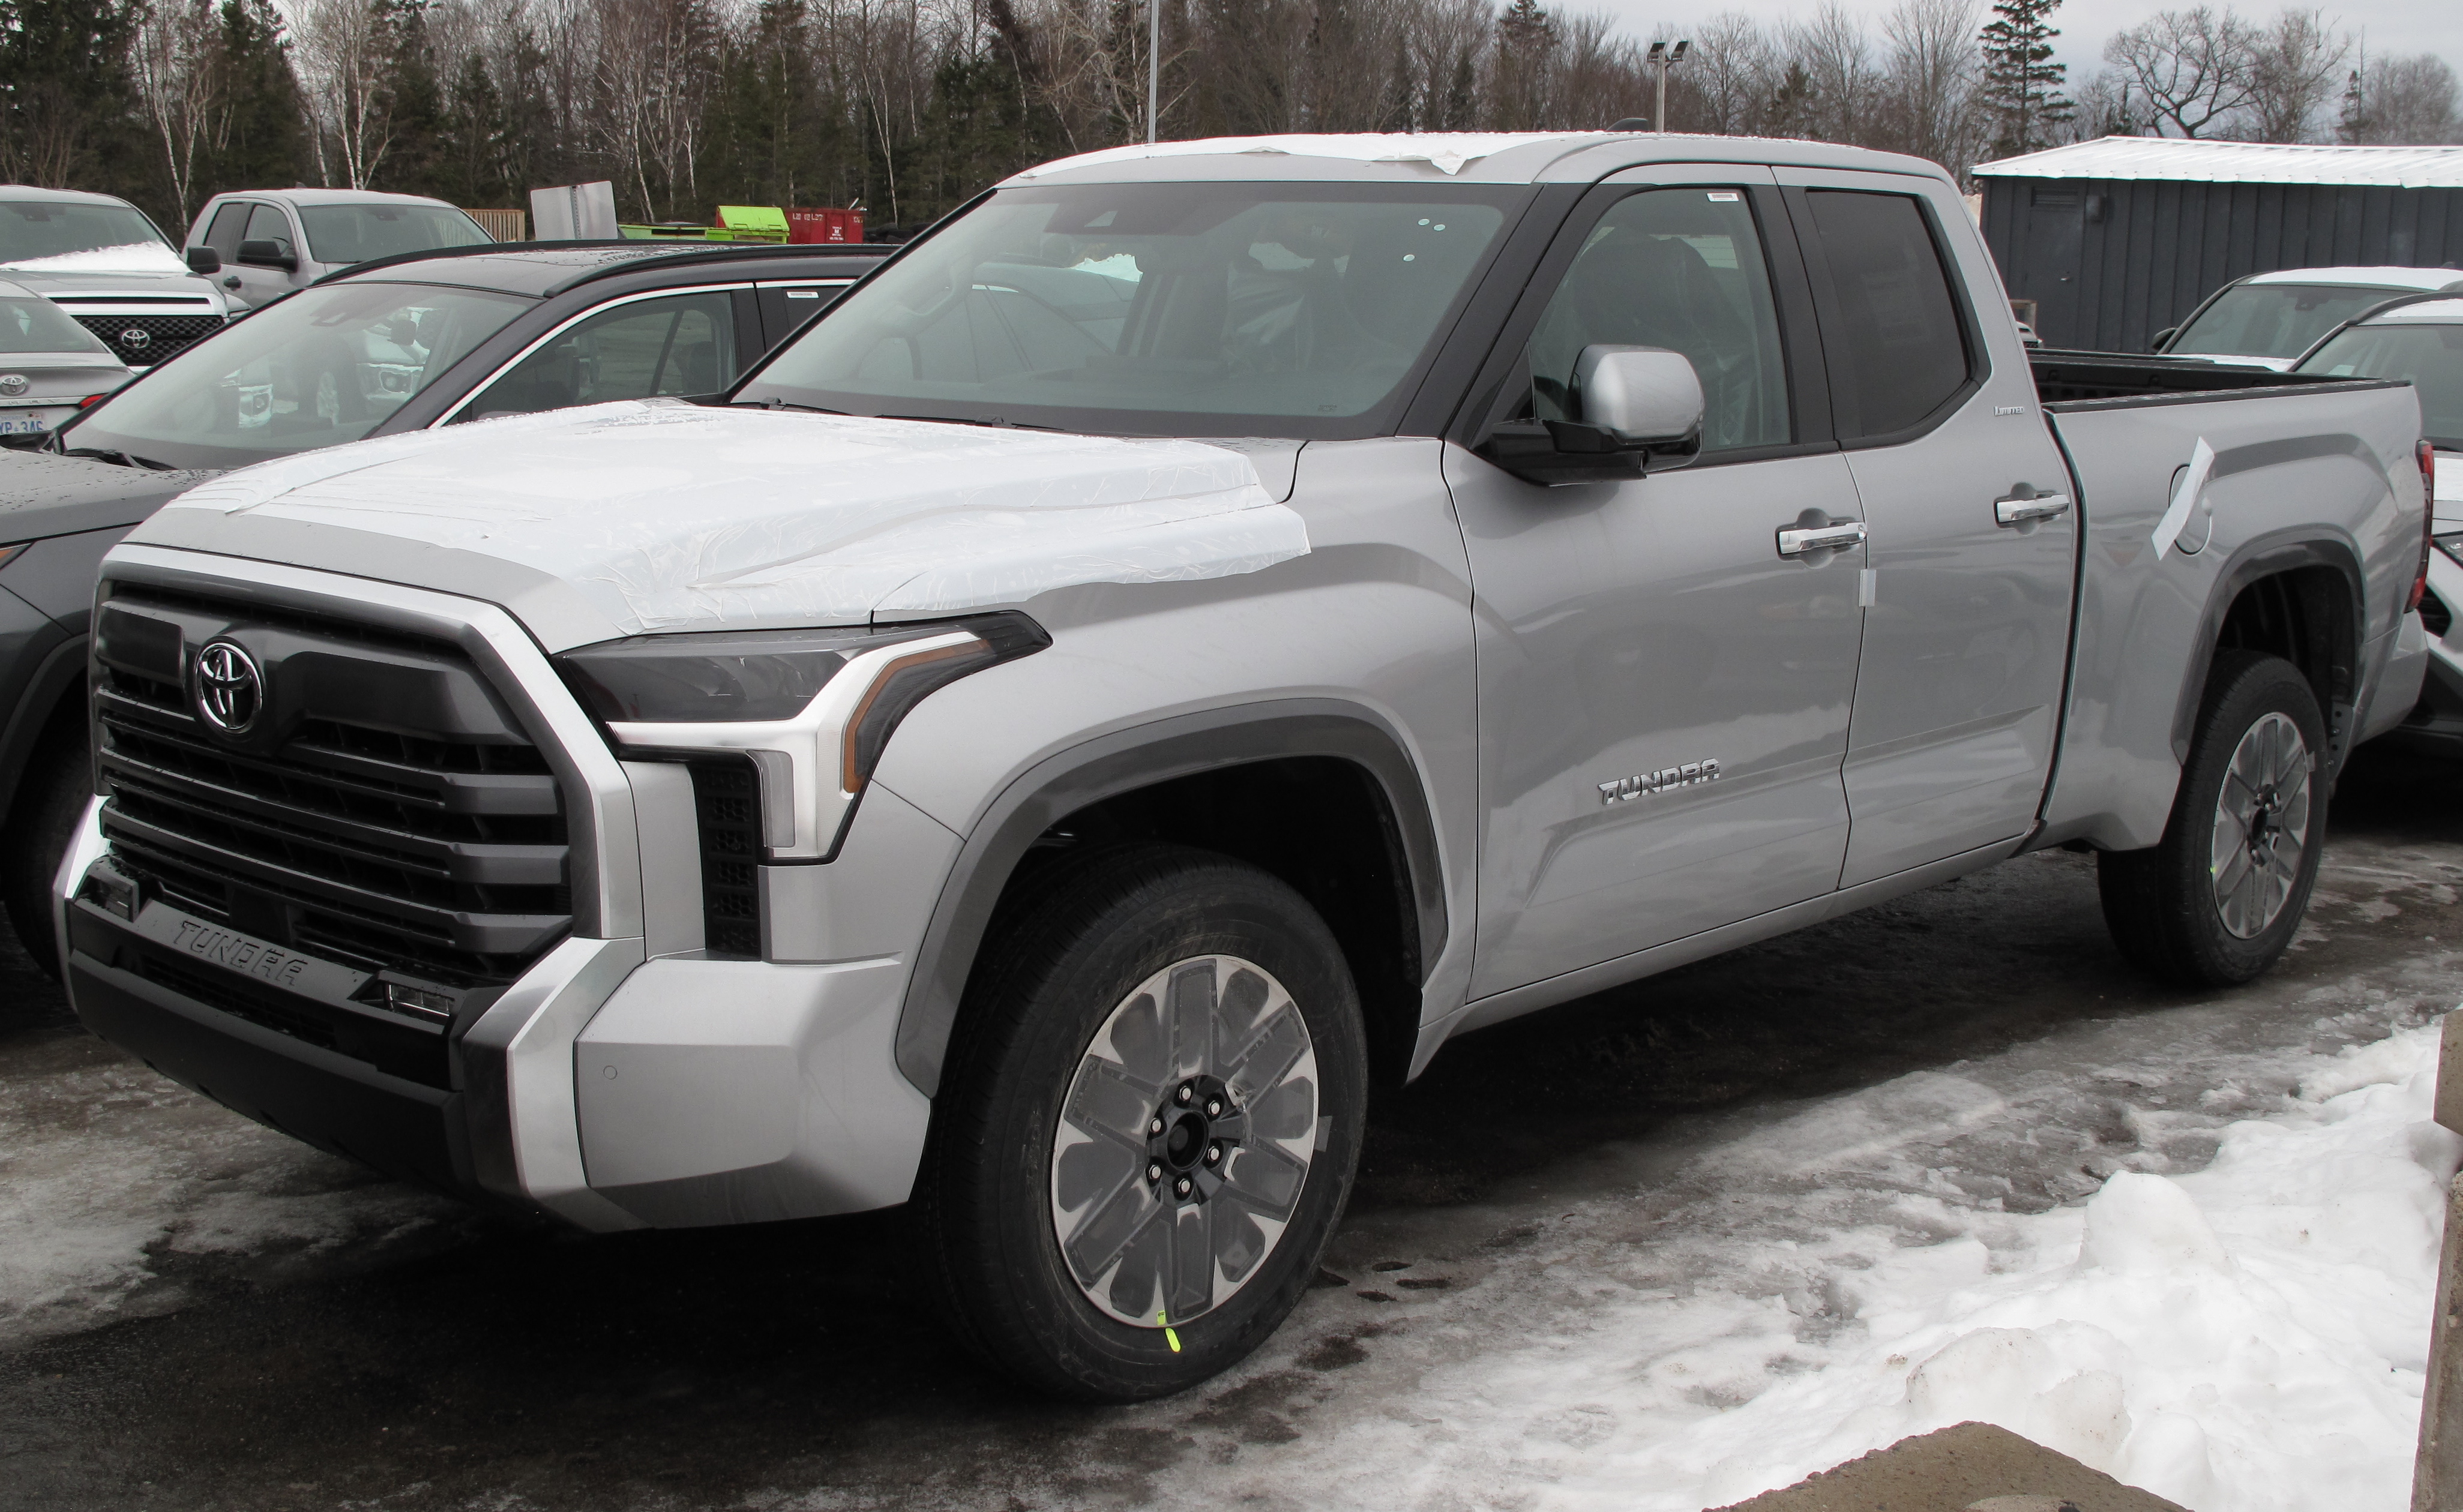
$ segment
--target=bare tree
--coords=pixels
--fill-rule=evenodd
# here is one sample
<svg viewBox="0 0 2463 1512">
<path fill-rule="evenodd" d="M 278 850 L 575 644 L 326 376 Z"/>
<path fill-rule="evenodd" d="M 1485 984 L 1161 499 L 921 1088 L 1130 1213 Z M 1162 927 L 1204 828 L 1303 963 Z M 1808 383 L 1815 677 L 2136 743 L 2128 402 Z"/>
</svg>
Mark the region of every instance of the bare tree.
<svg viewBox="0 0 2463 1512">
<path fill-rule="evenodd" d="M 2078 91 L 2074 116 L 2061 141 L 2086 140 L 2107 136 L 2139 136 L 2150 123 L 2150 114 L 2138 95 L 2129 74 L 2110 67 L 2099 70 Z"/>
<path fill-rule="evenodd" d="M 2248 128 L 2254 140 L 2274 142 L 2299 142 L 2315 140 L 2311 130 L 2352 50 L 2351 39 L 2318 11 L 2285 10 L 2253 39 L 2250 57 L 2250 95 Z"/>
<path fill-rule="evenodd" d="M 2378 144 L 2444 144 L 2463 142 L 2463 117 L 2458 117 L 2458 87 L 2454 71 L 2438 56 L 2424 54 L 2365 60 L 2350 75 L 2339 138 L 2349 142 Z"/>
<path fill-rule="evenodd" d="M 2144 97 L 2156 119 L 2170 124 L 2182 137 L 2195 138 L 2227 129 L 2254 98 L 2254 54 L 2258 34 L 2233 12 L 2199 5 L 2189 11 L 2165 11 L 2107 40 L 2103 55 Z"/>
<path fill-rule="evenodd" d="M 144 11 L 131 44 L 131 75 L 143 114 L 162 153 L 172 199 L 184 227 L 195 203 L 194 188 L 201 152 L 211 143 L 222 92 L 219 35 L 212 0 L 165 0 Z"/>
<path fill-rule="evenodd" d="M 1980 60 L 1976 35 L 1976 0 L 1902 0 L 1882 25 L 1885 49 L 1883 91 L 1895 123 L 1893 147 L 1963 172 L 1973 162 L 1982 142 L 1982 120 L 1975 97 Z"/>
<path fill-rule="evenodd" d="M 387 21 L 376 0 L 295 0 L 292 24 L 303 92 L 314 119 L 313 137 L 320 182 L 357 189 L 368 187 L 392 145 L 393 126 L 384 76 L 390 54 Z"/>
</svg>

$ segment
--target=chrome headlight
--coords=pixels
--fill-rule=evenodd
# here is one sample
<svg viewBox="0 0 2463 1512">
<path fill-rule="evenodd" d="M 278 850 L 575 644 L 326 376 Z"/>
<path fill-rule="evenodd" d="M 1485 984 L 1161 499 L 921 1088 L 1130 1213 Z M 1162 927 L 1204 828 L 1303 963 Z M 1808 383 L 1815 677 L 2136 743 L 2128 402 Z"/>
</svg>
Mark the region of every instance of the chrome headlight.
<svg viewBox="0 0 2463 1512">
<path fill-rule="evenodd" d="M 651 758 L 718 752 L 741 753 L 759 772 L 763 849 L 773 860 L 825 860 L 834 854 L 851 810 L 900 721 L 928 695 L 952 681 L 1050 645 L 1050 636 L 1024 615 L 1010 613 L 918 625 L 638 637 L 578 648 L 556 659 L 567 684 L 602 724 L 622 756 Z"/>
</svg>

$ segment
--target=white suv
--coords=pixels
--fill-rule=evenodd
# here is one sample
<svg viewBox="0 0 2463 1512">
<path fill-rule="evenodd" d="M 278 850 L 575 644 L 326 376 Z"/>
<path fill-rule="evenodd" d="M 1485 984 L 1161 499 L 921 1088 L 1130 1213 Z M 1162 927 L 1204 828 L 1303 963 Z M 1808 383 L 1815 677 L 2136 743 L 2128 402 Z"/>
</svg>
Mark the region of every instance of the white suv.
<svg viewBox="0 0 2463 1512">
<path fill-rule="evenodd" d="M 2321 336 L 2385 300 L 2407 294 L 2463 290 L 2463 270 L 2383 266 L 2293 269 L 2252 275 L 2222 286 L 2177 326 L 2157 334 L 2151 350 L 2173 356 L 2201 356 L 2235 364 L 2287 371 Z"/>
<path fill-rule="evenodd" d="M 219 280 L 235 304 L 251 309 L 312 282 L 336 269 L 382 257 L 486 243 L 494 239 L 467 213 L 438 199 L 358 190 L 294 188 L 282 190 L 239 191 L 216 196 L 202 208 L 187 233 L 187 247 L 211 248 L 223 266 Z"/>
</svg>

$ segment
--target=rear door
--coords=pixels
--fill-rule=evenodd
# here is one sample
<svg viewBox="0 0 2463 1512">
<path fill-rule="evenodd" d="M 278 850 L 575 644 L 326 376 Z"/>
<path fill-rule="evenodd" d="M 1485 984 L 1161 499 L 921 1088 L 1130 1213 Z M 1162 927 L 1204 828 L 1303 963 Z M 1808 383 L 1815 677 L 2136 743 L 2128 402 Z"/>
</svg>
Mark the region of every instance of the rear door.
<svg viewBox="0 0 2463 1512">
<path fill-rule="evenodd" d="M 1807 519 L 1853 520 L 1856 495 L 1844 462 L 1828 440 L 1814 335 L 1777 192 L 1767 168 L 1656 165 L 1588 196 L 1543 264 L 1477 392 L 1496 395 L 1481 421 L 1568 418 L 1571 366 L 1590 343 L 1669 347 L 1690 357 L 1707 392 L 1706 452 L 1693 465 L 1629 482 L 1543 486 L 1519 480 L 1459 445 L 1447 448 L 1445 469 L 1467 541 L 1474 594 L 1484 830 L 1474 997 L 1521 986 L 1828 893 L 1836 883 L 1848 828 L 1840 772 L 1858 655 L 1855 548 L 1781 555 L 1777 533 Z"/>
<path fill-rule="evenodd" d="M 1912 177 L 1779 168 L 1820 313 L 1834 415 L 1867 528 L 1862 657 L 1843 773 L 1852 827 L 1839 885 L 1846 887 L 2023 835 L 2034 823 L 2050 766 L 2067 655 L 2077 532 L 2067 469 L 2043 420 L 2024 354 L 2006 316 L 1974 301 L 1999 301 L 1999 281 L 1951 192 Z"/>
</svg>

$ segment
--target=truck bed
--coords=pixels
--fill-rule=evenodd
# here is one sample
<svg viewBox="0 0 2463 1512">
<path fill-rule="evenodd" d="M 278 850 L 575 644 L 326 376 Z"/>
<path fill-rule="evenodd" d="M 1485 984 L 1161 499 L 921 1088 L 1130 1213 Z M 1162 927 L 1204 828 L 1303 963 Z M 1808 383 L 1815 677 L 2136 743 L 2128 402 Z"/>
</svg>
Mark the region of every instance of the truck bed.
<svg viewBox="0 0 2463 1512">
<path fill-rule="evenodd" d="M 2280 373 L 2266 368 L 2220 363 L 2204 359 L 2076 350 L 2038 349 L 2029 355 L 2039 399 L 2048 404 L 2174 395 L 2317 385 L 2320 380 L 2312 377 Z"/>
</svg>

